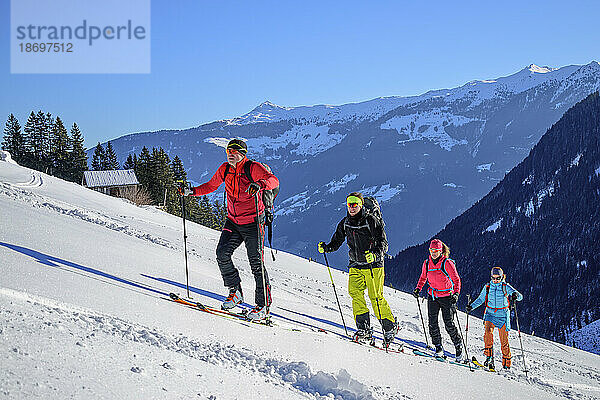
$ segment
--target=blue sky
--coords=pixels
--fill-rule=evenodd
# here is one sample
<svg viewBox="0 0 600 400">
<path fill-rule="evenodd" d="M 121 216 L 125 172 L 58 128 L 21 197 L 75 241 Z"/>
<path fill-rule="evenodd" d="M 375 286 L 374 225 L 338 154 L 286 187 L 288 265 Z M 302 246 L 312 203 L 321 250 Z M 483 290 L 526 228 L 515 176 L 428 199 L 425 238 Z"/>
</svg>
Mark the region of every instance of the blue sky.
<svg viewBox="0 0 600 400">
<path fill-rule="evenodd" d="M 334 2 L 230 1 L 152 0 L 151 51 L 151 74 L 88 74 L 60 75 L 10 74 L 10 10 L 8 1 L 0 2 L 4 25 L 0 50 L 6 56 L 0 58 L 0 115 L 3 125 L 9 113 L 14 113 L 23 126 L 30 111 L 40 109 L 62 117 L 68 126 L 77 121 L 85 135 L 87 146 L 129 133 L 149 130 L 186 128 L 219 119 L 242 115 L 266 100 L 285 106 L 357 102 L 381 96 L 419 94 L 432 89 L 456 87 L 472 79 L 486 79 L 509 75 L 532 63 L 554 67 L 600 60 L 600 42 L 597 29 L 600 1 L 507 1 L 501 2 L 469 1 L 447 2 L 354 1 Z"/>
</svg>

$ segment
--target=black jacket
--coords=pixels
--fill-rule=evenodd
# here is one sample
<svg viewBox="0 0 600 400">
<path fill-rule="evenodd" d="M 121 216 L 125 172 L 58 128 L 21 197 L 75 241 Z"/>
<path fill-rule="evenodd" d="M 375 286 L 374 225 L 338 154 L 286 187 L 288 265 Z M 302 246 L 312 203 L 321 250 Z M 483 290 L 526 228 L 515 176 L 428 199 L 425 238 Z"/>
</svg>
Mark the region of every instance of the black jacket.
<svg viewBox="0 0 600 400">
<path fill-rule="evenodd" d="M 382 223 L 370 213 L 363 208 L 358 214 L 353 217 L 348 214 L 338 223 L 337 228 L 331 239 L 330 243 L 325 245 L 325 251 L 329 252 L 337 250 L 343 243 L 345 238 L 349 247 L 349 267 L 359 268 L 380 267 L 384 265 L 384 256 L 388 249 L 388 244 L 386 235 Z M 375 254 L 376 258 L 375 262 L 370 266 L 367 262 L 365 256 L 365 251 L 370 251 Z"/>
</svg>

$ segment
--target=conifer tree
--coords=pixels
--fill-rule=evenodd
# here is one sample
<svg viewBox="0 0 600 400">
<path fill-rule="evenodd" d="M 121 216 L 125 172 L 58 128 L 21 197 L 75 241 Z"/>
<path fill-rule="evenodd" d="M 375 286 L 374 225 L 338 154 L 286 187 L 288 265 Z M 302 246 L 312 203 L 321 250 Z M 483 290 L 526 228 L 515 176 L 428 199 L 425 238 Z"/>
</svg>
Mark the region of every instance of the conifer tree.
<svg viewBox="0 0 600 400">
<path fill-rule="evenodd" d="M 72 145 L 69 155 L 69 179 L 80 184 L 82 181 L 84 171 L 88 170 L 87 161 L 87 154 L 83 145 L 84 141 L 83 137 L 77 124 L 73 123 L 71 130 L 71 136 L 70 141 Z"/>
<path fill-rule="evenodd" d="M 55 175 L 65 179 L 69 178 L 69 155 L 71 148 L 70 138 L 69 137 L 66 129 L 60 117 L 56 117 L 54 125 L 52 152 L 51 158 L 53 162 L 53 165 L 56 170 Z"/>
<path fill-rule="evenodd" d="M 25 152 L 23 156 L 24 165 L 32 168 L 35 164 L 35 159 L 33 142 L 35 134 L 36 116 L 32 110 L 23 129 L 24 133 L 23 136 L 23 140 L 25 148 Z"/>
<path fill-rule="evenodd" d="M 150 172 L 150 162 L 151 156 L 147 148 L 144 146 L 142 150 L 135 166 L 135 173 L 138 180 L 141 185 L 149 192 L 150 183 L 152 179 Z"/>
<path fill-rule="evenodd" d="M 105 153 L 105 170 L 116 170 L 120 168 L 120 166 L 118 162 L 116 153 L 115 153 L 111 143 L 112 142 L 108 141 Z"/>
<path fill-rule="evenodd" d="M 34 118 L 34 128 L 30 143 L 33 157 L 33 161 L 32 168 L 39 170 L 45 170 L 47 159 L 47 151 L 46 153 L 47 145 L 46 122 L 46 116 L 40 109 Z"/>
<path fill-rule="evenodd" d="M 91 163 L 92 170 L 96 171 L 103 170 L 103 169 L 105 165 L 105 161 L 106 157 L 104 149 L 100 143 L 99 141 L 95 149 L 92 159 L 92 165 Z"/>
<path fill-rule="evenodd" d="M 127 170 L 134 169 L 135 169 L 135 163 L 134 158 L 135 154 L 134 153 L 132 157 L 132 154 L 130 153 L 127 158 L 125 163 L 123 165 L 123 169 Z"/>
<path fill-rule="evenodd" d="M 11 113 L 8 118 L 6 124 L 4 131 L 4 136 L 2 144 L 2 149 L 9 152 L 11 155 L 13 160 L 18 163 L 22 162 L 25 155 L 25 144 L 23 135 L 21 132 L 21 127 L 16 117 Z"/>
<path fill-rule="evenodd" d="M 181 181 L 187 181 L 187 174 L 184 168 L 183 164 L 178 156 L 176 155 L 173 160 L 172 163 L 172 168 L 173 176 L 176 182 Z"/>
<path fill-rule="evenodd" d="M 54 155 L 55 157 L 55 137 L 56 133 L 55 120 L 48 111 L 43 119 L 42 127 L 43 133 L 43 148 L 42 150 L 43 154 L 43 158 L 44 170 L 48 170 L 54 166 L 55 162 Z"/>
</svg>

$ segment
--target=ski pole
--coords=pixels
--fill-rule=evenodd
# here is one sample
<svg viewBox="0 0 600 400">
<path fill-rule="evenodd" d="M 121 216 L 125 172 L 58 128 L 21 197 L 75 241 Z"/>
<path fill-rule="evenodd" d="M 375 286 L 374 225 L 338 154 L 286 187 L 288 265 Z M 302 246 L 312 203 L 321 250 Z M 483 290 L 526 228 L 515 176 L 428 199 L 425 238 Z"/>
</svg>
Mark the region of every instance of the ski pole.
<svg viewBox="0 0 600 400">
<path fill-rule="evenodd" d="M 466 356 L 470 371 L 473 372 L 470 359 L 468 355 L 468 351 L 466 345 L 466 341 L 462 333 L 462 329 L 460 325 L 460 320 L 459 320 L 457 311 L 456 306 L 450 306 L 453 308 L 454 312 L 457 322 L 459 331 L 463 345 L 465 354 Z"/>
<path fill-rule="evenodd" d="M 264 297 L 264 306 L 267 307 L 269 306 L 267 296 L 267 289 L 266 276 L 264 262 L 264 245 L 263 241 L 264 239 L 261 232 L 261 226 L 259 217 L 258 196 L 258 191 L 255 193 L 256 217 L 260 252 L 261 258 L 261 269 L 263 285 Z"/>
<path fill-rule="evenodd" d="M 430 347 L 428 341 L 428 339 L 425 326 L 423 317 L 419 301 L 419 300 L 418 296 L 416 299 L 420 316 L 422 322 L 424 335 L 425 335 L 426 343 L 426 348 L 428 348 Z"/>
<path fill-rule="evenodd" d="M 181 200 L 182 215 L 183 227 L 184 250 L 185 267 L 186 277 L 186 284 L 187 298 L 190 298 L 189 289 L 189 275 L 188 270 L 187 247 L 187 239 L 185 219 L 185 196 L 181 195 Z M 184 189 L 186 186 L 186 181 L 179 181 Z"/>
<path fill-rule="evenodd" d="M 333 288 L 336 299 L 340 313 L 343 325 L 345 330 L 346 336 L 350 336 L 348 334 L 341 307 L 337 293 L 332 275 L 328 262 L 327 258 L 325 253 L 323 253 L 326 265 L 329 273 Z"/>
<path fill-rule="evenodd" d="M 468 342 L 468 337 L 469 323 L 468 325 L 469 317 L 469 312 L 467 309 L 466 315 L 466 319 L 465 336 L 465 348 Z M 468 304 L 471 304 L 471 296 L 469 295 L 467 295 L 467 300 Z"/>
<path fill-rule="evenodd" d="M 523 363 L 524 365 L 524 371 L 527 379 L 527 373 L 529 372 L 526 366 L 525 358 L 522 341 L 521 336 L 520 328 L 519 325 L 519 321 L 517 312 L 516 301 L 515 301 L 513 305 L 515 313 L 515 317 L 517 325 L 519 339 L 522 352 Z"/>
</svg>

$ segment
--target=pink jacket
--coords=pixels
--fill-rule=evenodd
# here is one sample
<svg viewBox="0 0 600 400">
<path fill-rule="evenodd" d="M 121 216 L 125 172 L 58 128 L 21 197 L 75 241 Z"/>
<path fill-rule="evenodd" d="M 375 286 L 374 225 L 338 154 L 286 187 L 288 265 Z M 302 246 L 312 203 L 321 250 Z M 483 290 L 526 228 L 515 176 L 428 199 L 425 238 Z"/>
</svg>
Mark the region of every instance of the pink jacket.
<svg viewBox="0 0 600 400">
<path fill-rule="evenodd" d="M 422 268 L 422 272 L 417 285 L 417 289 L 421 290 L 426 282 L 430 285 L 428 292 L 433 298 L 440 297 L 446 297 L 456 293 L 460 293 L 461 285 L 461 281 L 456 269 L 454 261 L 443 256 L 439 259 L 437 264 L 434 263 L 430 255 L 423 263 Z"/>
</svg>

